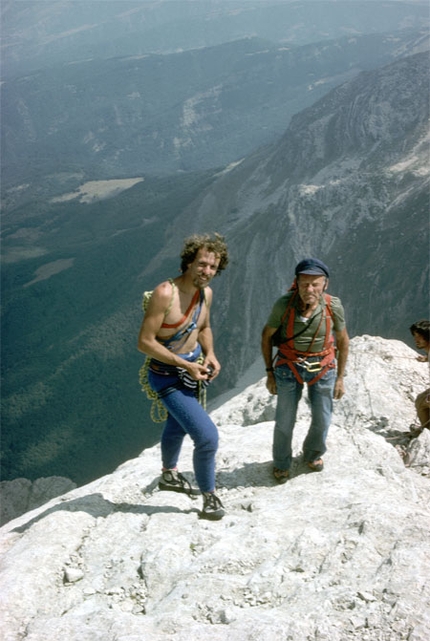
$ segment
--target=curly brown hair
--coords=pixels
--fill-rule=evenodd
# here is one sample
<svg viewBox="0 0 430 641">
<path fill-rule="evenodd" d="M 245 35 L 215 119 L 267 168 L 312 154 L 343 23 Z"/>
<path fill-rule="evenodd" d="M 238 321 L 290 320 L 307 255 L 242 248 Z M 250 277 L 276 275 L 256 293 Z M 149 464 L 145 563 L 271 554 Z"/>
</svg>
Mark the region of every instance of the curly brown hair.
<svg viewBox="0 0 430 641">
<path fill-rule="evenodd" d="M 426 340 L 429 344 L 430 340 L 430 321 L 424 319 L 414 323 L 409 329 L 412 335 L 417 334 Z"/>
<path fill-rule="evenodd" d="M 215 254 L 220 260 L 216 275 L 218 275 L 226 268 L 229 261 L 227 245 L 226 245 L 224 237 L 217 233 L 195 234 L 185 239 L 183 249 L 181 253 L 181 272 L 184 273 L 187 271 L 188 267 L 195 259 L 199 250 L 204 249 Z"/>
</svg>

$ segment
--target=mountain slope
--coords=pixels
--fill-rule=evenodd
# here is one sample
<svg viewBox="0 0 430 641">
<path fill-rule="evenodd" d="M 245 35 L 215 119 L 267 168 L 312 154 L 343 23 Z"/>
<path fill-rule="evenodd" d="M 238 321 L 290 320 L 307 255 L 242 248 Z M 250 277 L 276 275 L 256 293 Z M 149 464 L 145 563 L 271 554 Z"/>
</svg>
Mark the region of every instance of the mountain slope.
<svg viewBox="0 0 430 641">
<path fill-rule="evenodd" d="M 80 483 L 96 478 L 158 439 L 161 426 L 152 424 L 138 382 L 138 371 L 143 359 L 136 349 L 137 333 L 141 318 L 141 291 L 153 288 L 153 281 L 138 276 L 149 256 L 161 249 L 164 229 L 213 178 L 212 172 L 140 181 L 115 197 L 87 202 L 83 196 L 65 203 L 34 203 L 3 218 L 2 322 L 2 479 L 26 476 L 32 480 L 46 475 L 68 476 Z M 168 275 L 176 273 L 179 264 L 174 260 L 165 264 Z"/>
<path fill-rule="evenodd" d="M 333 270 L 329 290 L 344 301 L 350 334 L 378 334 L 410 341 L 408 326 L 428 313 L 428 78 L 427 55 L 409 57 L 377 71 L 362 74 L 294 118 L 283 139 L 222 172 L 193 175 L 142 182 L 108 200 L 85 203 L 78 196 L 67 204 L 51 203 L 46 210 L 37 202 L 4 218 L 4 246 L 11 261 L 3 272 L 2 334 L 11 338 L 3 347 L 3 438 L 5 478 L 63 475 L 79 483 L 88 482 L 156 441 L 160 427 L 152 425 L 136 377 L 142 359 L 134 347 L 141 318 L 141 292 L 177 273 L 183 237 L 196 230 L 217 230 L 225 234 L 232 254 L 229 267 L 214 284 L 213 322 L 216 350 L 224 370 L 210 391 L 211 396 L 234 386 L 236 380 L 260 354 L 260 333 L 274 301 L 290 286 L 295 263 L 305 255 L 318 254 Z"/>
<path fill-rule="evenodd" d="M 376 68 L 408 53 L 428 47 L 428 32 L 403 31 L 327 41 L 301 47 L 278 46 L 262 40 L 253 38 L 173 55 L 151 55 L 86 61 L 58 66 L 4 82 L 2 89 L 2 122 L 3 192 L 9 184 L 15 189 L 19 183 L 28 183 L 33 194 L 38 182 L 46 183 L 46 175 L 58 176 L 57 191 L 61 190 L 62 172 L 81 173 L 92 179 L 128 177 L 136 175 L 209 168 L 225 165 L 278 138 L 285 130 L 292 115 L 312 104 L 331 89 L 356 75 L 362 70 Z"/>
<path fill-rule="evenodd" d="M 315 105 L 294 117 L 283 139 L 277 144 L 262 150 L 222 177 L 194 202 L 181 221 L 186 230 L 211 228 L 215 225 L 229 238 L 235 269 L 230 271 L 228 287 L 222 288 L 223 305 L 214 322 L 217 333 L 228 353 L 226 378 L 231 382 L 238 372 L 250 364 L 258 350 L 260 331 L 275 299 L 290 286 L 296 262 L 305 255 L 319 255 L 332 269 L 330 290 L 344 301 L 350 333 L 378 333 L 392 337 L 407 336 L 407 328 L 416 318 L 428 315 L 428 249 L 429 245 L 428 228 L 429 167 L 428 162 L 428 54 L 417 54 L 376 71 L 362 74 L 330 93 Z M 178 244 L 173 227 L 168 234 L 171 239 L 161 257 L 173 254 Z"/>
</svg>

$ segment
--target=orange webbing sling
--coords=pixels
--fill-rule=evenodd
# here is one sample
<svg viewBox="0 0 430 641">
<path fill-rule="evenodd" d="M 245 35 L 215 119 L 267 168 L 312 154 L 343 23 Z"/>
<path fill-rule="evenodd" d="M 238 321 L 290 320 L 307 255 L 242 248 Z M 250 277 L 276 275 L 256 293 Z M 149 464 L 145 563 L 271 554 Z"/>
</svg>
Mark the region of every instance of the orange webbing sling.
<svg viewBox="0 0 430 641">
<path fill-rule="evenodd" d="M 300 384 L 305 384 L 296 366 L 302 361 L 305 361 L 307 357 L 321 357 L 320 363 L 321 369 L 318 373 L 307 385 L 311 385 L 318 381 L 328 370 L 335 367 L 335 355 L 334 340 L 331 331 L 331 296 L 328 294 L 324 294 L 326 307 L 321 316 L 319 324 L 314 335 L 307 351 L 299 351 L 294 348 L 294 332 L 295 310 L 293 303 L 297 292 L 295 292 L 291 298 L 282 319 L 282 324 L 288 313 L 288 318 L 286 330 L 287 340 L 279 345 L 277 357 L 276 366 L 287 364 L 293 372 L 295 377 Z M 310 352 L 317 335 L 325 319 L 325 338 L 322 352 Z"/>
</svg>

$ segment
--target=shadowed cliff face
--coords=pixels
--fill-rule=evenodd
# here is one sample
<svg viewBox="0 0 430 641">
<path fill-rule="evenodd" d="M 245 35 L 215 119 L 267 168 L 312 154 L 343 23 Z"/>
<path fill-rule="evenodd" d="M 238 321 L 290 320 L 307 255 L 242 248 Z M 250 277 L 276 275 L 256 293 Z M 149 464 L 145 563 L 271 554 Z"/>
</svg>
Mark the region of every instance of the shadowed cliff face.
<svg viewBox="0 0 430 641">
<path fill-rule="evenodd" d="M 407 337 L 407 329 L 414 319 L 428 315 L 428 160 L 427 145 L 428 93 L 428 54 L 417 54 L 371 73 L 364 73 L 329 94 L 315 105 L 294 117 L 283 139 L 276 145 L 261 150 L 218 180 L 193 203 L 180 222 L 189 230 L 216 228 L 227 235 L 232 253 L 232 267 L 217 293 L 222 302 L 214 307 L 214 327 L 227 367 L 222 379 L 230 385 L 242 368 L 251 363 L 259 346 L 259 335 L 274 301 L 291 286 L 295 264 L 305 256 L 317 255 L 331 267 L 330 292 L 341 297 L 346 309 L 347 322 L 351 334 L 375 332 L 390 337 Z M 177 226 L 170 228 L 171 243 L 165 255 L 178 246 Z"/>
<path fill-rule="evenodd" d="M 430 436 L 428 430 L 412 441 L 407 435 L 410 424 L 415 420 L 413 397 L 427 385 L 427 364 L 416 361 L 417 353 L 400 342 L 362 335 L 352 340 L 344 398 L 336 403 L 323 473 L 309 473 L 301 460 L 301 446 L 311 419 L 306 397 L 300 403 L 293 444 L 294 458 L 291 481 L 277 486 L 271 474 L 271 448 L 275 403 L 260 379 L 211 413 L 220 430 L 220 446 L 217 458 L 217 488 L 228 513 L 219 523 L 198 520 L 201 497 L 194 501 L 183 495 L 157 491 L 161 457 L 158 445 L 118 468 L 114 473 L 68 493 L 8 523 L 0 529 L 2 594 L 0 631 L 7 641 L 19 641 L 24 635 L 33 641 L 60 638 L 66 641 L 123 640 L 218 641 L 284 638 L 305 641 L 311 638 L 335 641 L 426 640 L 430 622 L 430 558 L 428 549 Z M 193 481 L 191 443 L 185 441 L 180 470 Z"/>
<path fill-rule="evenodd" d="M 358 76 L 295 117 L 282 139 L 222 171 L 140 180 L 114 198 L 83 203 L 85 181 L 73 202 L 55 202 L 43 207 L 39 201 L 9 213 L 3 224 L 3 251 L 11 261 L 3 271 L 3 336 L 9 333 L 2 360 L 7 386 L 3 385 L 3 440 L 6 478 L 64 475 L 81 484 L 105 474 L 159 439 L 159 426 L 151 424 L 147 407 L 136 377 L 142 360 L 134 346 L 141 321 L 141 292 L 177 273 L 183 238 L 191 232 L 217 230 L 225 235 L 232 255 L 229 267 L 214 283 L 213 325 L 217 355 L 224 369 L 209 393 L 211 397 L 233 387 L 238 378 L 260 354 L 260 333 L 275 300 L 291 285 L 295 264 L 305 256 L 317 255 L 331 267 L 330 292 L 343 300 L 350 335 L 373 334 L 410 341 L 408 327 L 419 318 L 428 316 L 428 158 L 426 141 L 428 112 L 428 57 L 424 54 L 404 58 L 384 68 Z M 74 191 L 65 176 L 64 195 Z"/>
</svg>

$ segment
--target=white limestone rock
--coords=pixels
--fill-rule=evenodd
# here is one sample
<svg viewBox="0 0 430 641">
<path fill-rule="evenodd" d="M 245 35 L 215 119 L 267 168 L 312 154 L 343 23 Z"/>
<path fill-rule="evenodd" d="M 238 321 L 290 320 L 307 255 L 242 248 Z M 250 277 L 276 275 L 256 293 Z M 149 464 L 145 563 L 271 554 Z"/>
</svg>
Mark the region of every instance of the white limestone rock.
<svg viewBox="0 0 430 641">
<path fill-rule="evenodd" d="M 415 439 L 413 439 L 408 448 L 408 455 L 407 464 L 415 471 L 426 476 L 430 476 L 430 430 L 424 429 L 422 433 Z"/>
<path fill-rule="evenodd" d="M 0 530 L 2 594 L 0 608 L 0 634 L 4 641 L 45 641 L 52 638 L 73 641 L 267 641 L 277 638 L 296 641 L 427 641 L 430 624 L 430 554 L 428 548 L 430 481 L 420 470 L 426 462 L 427 432 L 413 442 L 406 434 L 415 417 L 413 396 L 425 387 L 426 369 L 415 360 L 415 353 L 400 342 L 362 336 L 352 341 L 346 396 L 337 403 L 322 474 L 308 473 L 299 456 L 310 418 L 306 398 L 301 402 L 294 440 L 294 462 L 291 481 L 279 487 L 270 475 L 274 401 L 267 393 L 264 378 L 212 413 L 220 428 L 217 483 L 228 514 L 219 523 L 199 520 L 200 497 L 196 502 L 183 495 L 156 490 L 160 467 L 159 445 L 143 452 L 139 458 L 125 462 L 114 473 L 68 493 L 8 523 Z M 412 452 L 419 450 L 419 467 L 406 466 L 397 446 L 403 438 Z M 189 440 L 185 441 L 180 470 L 192 479 L 192 446 Z"/>
</svg>

